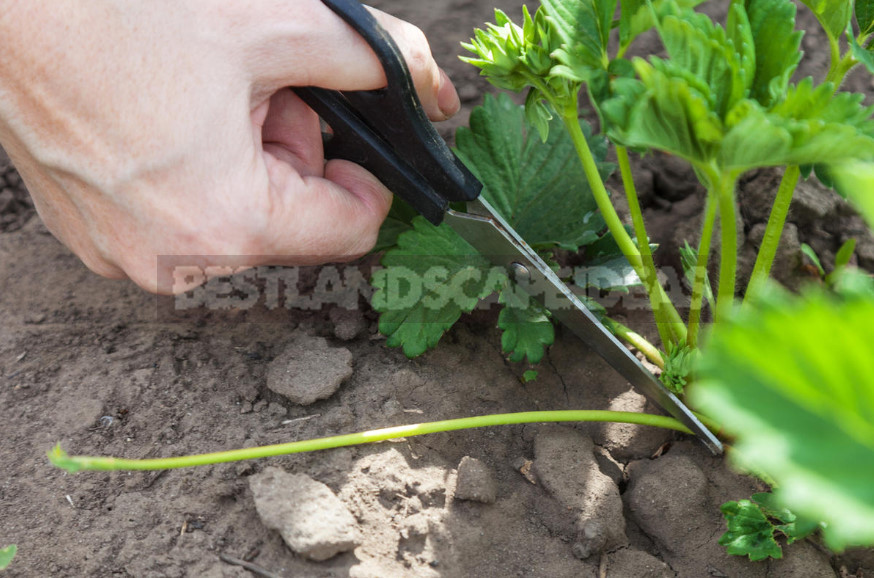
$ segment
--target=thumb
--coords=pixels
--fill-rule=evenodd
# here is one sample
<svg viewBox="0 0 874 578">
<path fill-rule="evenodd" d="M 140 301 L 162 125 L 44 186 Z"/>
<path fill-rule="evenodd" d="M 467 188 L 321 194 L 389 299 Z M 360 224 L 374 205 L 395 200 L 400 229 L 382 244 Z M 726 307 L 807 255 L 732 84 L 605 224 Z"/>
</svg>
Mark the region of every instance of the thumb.
<svg viewBox="0 0 874 578">
<path fill-rule="evenodd" d="M 260 0 L 257 4 L 258 21 L 253 27 L 248 63 L 258 92 L 265 92 L 265 97 L 286 86 L 314 86 L 345 91 L 378 89 L 386 86 L 386 78 L 381 63 L 362 37 L 320 0 L 302 0 L 295 2 L 272 0 Z M 444 120 L 457 112 L 460 106 L 455 88 L 433 58 L 427 40 L 421 30 L 411 24 L 372 8 L 367 8 L 397 44 L 407 64 L 426 113 L 432 120 Z"/>
</svg>

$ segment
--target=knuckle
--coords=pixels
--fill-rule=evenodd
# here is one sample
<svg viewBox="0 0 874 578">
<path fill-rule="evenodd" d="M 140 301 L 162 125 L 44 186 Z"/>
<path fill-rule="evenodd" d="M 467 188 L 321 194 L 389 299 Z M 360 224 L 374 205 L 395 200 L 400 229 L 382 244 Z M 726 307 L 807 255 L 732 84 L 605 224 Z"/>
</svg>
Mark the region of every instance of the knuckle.
<svg viewBox="0 0 874 578">
<path fill-rule="evenodd" d="M 432 68 L 433 64 L 432 54 L 426 37 L 423 31 L 417 27 L 409 24 L 404 30 L 405 50 L 405 55 L 408 65 L 411 69 L 419 72 L 428 71 Z"/>
</svg>

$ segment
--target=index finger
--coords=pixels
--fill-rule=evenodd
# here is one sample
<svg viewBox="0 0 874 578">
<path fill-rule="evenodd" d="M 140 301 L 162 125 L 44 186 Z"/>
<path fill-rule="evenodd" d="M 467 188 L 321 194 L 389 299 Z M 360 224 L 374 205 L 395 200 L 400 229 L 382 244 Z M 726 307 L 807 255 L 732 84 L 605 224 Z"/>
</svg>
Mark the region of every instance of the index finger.
<svg viewBox="0 0 874 578">
<path fill-rule="evenodd" d="M 361 35 L 319 0 L 294 1 L 261 0 L 258 4 L 259 22 L 251 24 L 259 29 L 258 40 L 251 48 L 252 56 L 249 60 L 253 69 L 256 84 L 267 96 L 286 86 L 312 86 L 345 91 L 370 90 L 385 87 L 387 82 L 382 65 Z M 456 113 L 460 105 L 455 88 L 434 60 L 427 40 L 421 30 L 409 23 L 372 8 L 367 7 L 381 25 L 388 32 L 398 46 L 406 62 L 424 110 L 432 120 L 443 120 Z"/>
</svg>

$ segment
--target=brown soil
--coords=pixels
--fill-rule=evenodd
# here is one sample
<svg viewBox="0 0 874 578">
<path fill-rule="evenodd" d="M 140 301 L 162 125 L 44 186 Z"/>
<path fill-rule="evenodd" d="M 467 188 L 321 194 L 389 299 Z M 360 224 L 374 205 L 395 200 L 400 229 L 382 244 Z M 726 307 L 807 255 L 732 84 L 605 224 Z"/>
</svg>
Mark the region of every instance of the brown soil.
<svg viewBox="0 0 874 578">
<path fill-rule="evenodd" d="M 736 474 L 692 439 L 658 430 L 616 425 L 518 426 L 448 433 L 318 453 L 167 472 L 66 474 L 50 466 L 44 455 L 59 440 L 72 454 L 159 457 L 269 444 L 402 424 L 500 412 L 571 408 L 657 411 L 599 358 L 561 330 L 534 382 L 521 383 L 522 368 L 503 359 L 493 313 L 479 311 L 456 326 L 435 350 L 413 361 L 383 344 L 370 309 L 266 312 L 258 316 L 209 315 L 187 320 L 167 316 L 162 304 L 130 284 L 97 278 L 51 236 L 36 217 L 20 180 L 3 156 L 0 160 L 0 457 L 0 545 L 18 543 L 19 551 L 8 576 L 438 576 L 449 577 L 828 576 L 874 568 L 867 551 L 835 559 L 810 541 L 787 548 L 784 561 L 753 563 L 725 555 L 715 542 L 725 529 L 717 505 L 762 489 L 756 481 Z M 271 466 L 325 483 L 353 515 L 361 545 L 320 563 L 295 553 L 259 518 L 249 480 Z M 458 43 L 490 17 L 493 3 L 516 15 L 519 4 L 510 1 L 432 0 L 428 2 L 376 1 L 375 5 L 423 27 L 439 60 L 459 87 L 466 109 L 442 130 L 449 136 L 488 89 L 472 68 L 457 61 Z M 702 194 L 686 169 L 658 156 L 640 162 L 642 193 L 663 264 L 675 264 L 675 245 L 695 235 Z M 840 200 L 814 185 L 796 206 L 783 254 L 782 279 L 794 284 L 805 275 L 797 243 L 810 242 L 827 261 L 845 237 L 865 229 Z M 341 378 L 351 362 L 351 376 L 330 396 L 303 407 L 268 386 L 272 374 L 303 343 L 316 343 Z M 765 170 L 744 182 L 744 243 L 753 252 L 756 227 L 768 217 L 763 205 L 774 189 L 774 173 Z M 874 265 L 874 241 L 865 233 L 859 247 L 859 264 Z M 643 317 L 628 320 L 654 339 L 652 327 Z M 809 32 L 804 47 L 813 50 L 818 36 Z M 858 89 L 870 89 L 864 76 L 852 79 Z M 319 271 L 302 272 L 311 283 Z"/>
</svg>

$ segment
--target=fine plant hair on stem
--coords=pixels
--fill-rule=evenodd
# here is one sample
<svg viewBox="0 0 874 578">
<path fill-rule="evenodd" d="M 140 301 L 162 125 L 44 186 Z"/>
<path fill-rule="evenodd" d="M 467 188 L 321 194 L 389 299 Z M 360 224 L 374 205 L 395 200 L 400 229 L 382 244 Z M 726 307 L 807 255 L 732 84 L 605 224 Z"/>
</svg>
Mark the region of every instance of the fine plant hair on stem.
<svg viewBox="0 0 874 578">
<path fill-rule="evenodd" d="M 640 278 L 644 282 L 653 307 L 654 314 L 664 317 L 658 324 L 661 339 L 666 344 L 686 341 L 685 327 L 677 312 L 659 283 L 654 265 L 648 269 L 640 248 L 641 240 L 636 244 L 628 234 L 610 200 L 605 186 L 599 174 L 587 142 L 579 126 L 578 117 L 578 95 L 574 95 L 570 102 L 561 109 L 559 103 L 552 104 L 559 112 L 566 129 L 571 135 L 596 201 L 609 230 L 625 256 Z M 649 242 L 645 237 L 642 244 Z M 633 190 L 633 184 L 629 187 Z"/>
<path fill-rule="evenodd" d="M 643 276 L 639 275 L 650 296 L 653 309 L 663 346 L 678 342 L 681 337 L 671 325 L 678 319 L 677 313 L 669 299 L 658 289 L 659 283 L 640 204 L 630 165 L 630 161 L 627 148 L 623 146 L 616 146 L 616 152 L 622 180 L 637 241 L 637 246 L 641 256 L 641 267 Z"/>
<path fill-rule="evenodd" d="M 718 205 L 712 195 L 707 195 L 705 206 L 702 230 L 694 273 L 694 281 L 690 306 L 688 336 L 688 346 L 697 347 L 705 288 L 707 281 L 707 270 Z"/>
<path fill-rule="evenodd" d="M 765 233 L 757 255 L 753 271 L 750 278 L 745 295 L 745 300 L 752 298 L 761 290 L 769 276 L 786 221 L 794 192 L 800 177 L 800 167 L 794 165 L 789 167 L 784 171 L 766 227 Z"/>
<path fill-rule="evenodd" d="M 747 303 L 759 293 L 769 276 L 774 261 L 796 187 L 800 179 L 801 171 L 799 165 L 791 165 L 786 168 L 781 180 L 766 227 L 765 233 L 757 255 L 753 271 L 747 286 L 743 303 Z M 831 83 L 836 92 L 846 76 L 858 63 L 853 57 L 850 50 L 841 58 L 839 54 L 839 44 L 830 39 L 830 65 L 825 80 Z"/>
<path fill-rule="evenodd" d="M 726 320 L 730 315 L 734 307 L 736 282 L 738 245 L 737 244 L 737 232 L 735 190 L 736 179 L 731 175 L 723 174 L 719 176 L 717 189 L 714 193 L 718 199 L 721 237 L 719 278 L 717 299 L 714 317 L 716 322 Z"/>
</svg>

